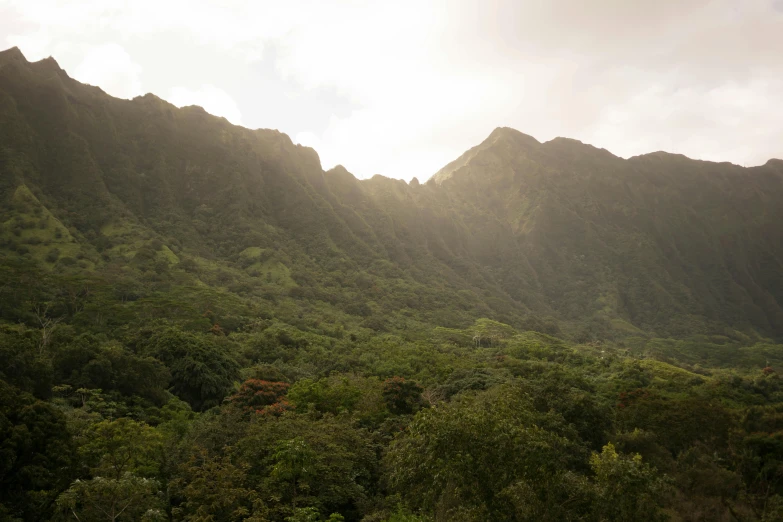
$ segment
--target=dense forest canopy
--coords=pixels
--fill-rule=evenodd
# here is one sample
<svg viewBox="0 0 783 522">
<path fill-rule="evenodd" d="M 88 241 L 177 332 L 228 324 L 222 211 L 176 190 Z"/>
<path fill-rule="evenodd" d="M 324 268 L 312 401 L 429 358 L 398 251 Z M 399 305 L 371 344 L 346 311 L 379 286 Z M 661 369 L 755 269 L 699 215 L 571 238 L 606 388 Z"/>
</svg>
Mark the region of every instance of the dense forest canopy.
<svg viewBox="0 0 783 522">
<path fill-rule="evenodd" d="M 770 521 L 783 519 L 783 225 L 783 160 L 752 168 L 698 161 L 661 152 L 625 159 L 573 140 L 539 141 L 503 127 L 422 184 L 384 178 L 359 180 L 340 166 L 324 172 L 317 154 L 276 131 L 239 128 L 196 107 L 177 108 L 151 94 L 123 101 L 70 78 L 52 58 L 30 64 L 15 47 L 0 55 L 0 520 L 154 521 L 438 521 L 579 520 Z"/>
</svg>

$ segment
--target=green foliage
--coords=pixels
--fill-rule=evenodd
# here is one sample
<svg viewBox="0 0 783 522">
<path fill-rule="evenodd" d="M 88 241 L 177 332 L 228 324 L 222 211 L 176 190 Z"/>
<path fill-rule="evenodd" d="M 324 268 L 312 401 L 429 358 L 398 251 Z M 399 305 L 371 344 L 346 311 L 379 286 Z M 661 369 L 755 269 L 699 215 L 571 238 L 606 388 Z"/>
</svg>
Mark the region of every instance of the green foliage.
<svg viewBox="0 0 783 522">
<path fill-rule="evenodd" d="M 415 412 L 421 407 L 422 401 L 421 393 L 424 389 L 415 382 L 399 377 L 393 377 L 383 382 L 383 397 L 387 404 L 389 411 L 395 414 L 410 414 Z"/>
<path fill-rule="evenodd" d="M 150 356 L 138 356 L 116 342 L 103 343 L 92 337 L 84 335 L 58 348 L 54 356 L 55 376 L 59 383 L 67 383 L 76 388 L 88 388 L 115 391 L 128 396 L 137 396 L 151 401 L 157 404 L 163 404 L 166 400 L 165 392 L 171 378 L 169 370 L 161 361 Z"/>
<path fill-rule="evenodd" d="M 232 389 L 234 381 L 239 377 L 239 365 L 229 352 L 230 344 L 218 342 L 214 337 L 188 333 L 173 329 L 169 329 L 155 335 L 149 342 L 149 350 L 166 365 L 171 373 L 172 383 L 172 392 L 187 402 L 196 410 L 203 410 L 219 405 Z"/>
<path fill-rule="evenodd" d="M 35 332 L 24 329 L 19 331 L 0 332 L 0 358 L 3 362 L 0 372 L 0 379 L 42 399 L 50 398 L 53 377 L 52 365 L 49 358 L 40 353 L 38 340 Z"/>
<path fill-rule="evenodd" d="M 317 455 L 300 436 L 294 439 L 281 441 L 275 448 L 272 458 L 274 463 L 270 474 L 273 478 L 290 485 L 292 492 L 291 496 L 293 509 L 296 510 L 297 496 L 297 486 L 301 486 L 303 482 L 306 484 L 315 477 L 315 462 Z"/>
<path fill-rule="evenodd" d="M 138 477 L 129 472 L 118 478 L 105 478 L 100 476 L 90 480 L 77 480 L 63 493 L 57 498 L 57 504 L 65 513 L 70 514 L 77 520 L 87 520 L 117 522 L 157 522 L 166 520 L 165 512 L 158 496 L 159 484 L 154 480 Z"/>
<path fill-rule="evenodd" d="M 185 500 L 173 511 L 174 519 L 191 522 L 210 520 L 232 521 L 246 520 L 252 511 L 256 493 L 243 487 L 246 479 L 246 466 L 236 466 L 228 458 L 211 457 L 202 449 L 190 457 L 188 461 L 182 464 L 176 484 L 177 493 Z"/>
<path fill-rule="evenodd" d="M 398 504 L 397 508 L 391 515 L 388 519 L 388 522 L 423 522 L 428 519 L 412 514 L 407 510 L 400 504 Z"/>
<path fill-rule="evenodd" d="M 438 393 L 445 399 L 450 399 L 456 395 L 464 392 L 485 390 L 497 385 L 501 384 L 507 381 L 508 377 L 499 372 L 484 368 L 470 368 L 472 369 L 458 370 L 454 371 L 438 389 Z"/>
<path fill-rule="evenodd" d="M 536 412 L 529 398 L 513 388 L 502 387 L 477 399 L 467 399 L 420 412 L 404 434 L 393 442 L 386 458 L 392 487 L 414 506 L 426 510 L 438 519 L 487 520 L 510 520 L 516 516 L 513 498 L 519 496 L 522 489 L 532 502 L 542 507 L 537 512 L 548 512 L 552 520 L 569 514 L 568 509 L 556 513 L 554 506 L 572 497 L 563 476 L 576 465 L 581 451 L 574 434 L 557 414 Z"/>
<path fill-rule="evenodd" d="M 641 455 L 620 455 L 612 444 L 607 444 L 600 454 L 594 453 L 590 459 L 590 464 L 595 476 L 597 495 L 595 506 L 599 520 L 647 520 L 652 521 L 668 519 L 659 509 L 660 497 L 665 493 L 666 485 L 657 475 L 655 470 L 643 462 Z"/>
<path fill-rule="evenodd" d="M 658 442 L 669 450 L 675 455 L 697 442 L 712 444 L 723 444 L 728 440 L 730 428 L 732 424 L 732 414 L 716 402 L 707 401 L 694 397 L 675 399 L 656 394 L 643 389 L 639 389 L 620 395 L 617 414 L 617 425 L 628 430 L 639 428 L 658 434 Z"/>
<path fill-rule="evenodd" d="M 240 460 L 251 464 L 248 474 L 248 483 L 275 500 L 269 504 L 271 518 L 290 516 L 295 508 L 304 506 L 315 507 L 322 513 L 338 512 L 353 520 L 359 508 L 372 493 L 377 464 L 376 449 L 366 431 L 352 427 L 347 420 L 326 415 L 318 419 L 287 413 L 279 417 L 272 417 L 249 427 L 249 432 L 237 445 L 235 452 Z"/>
<path fill-rule="evenodd" d="M 179 109 L 151 95 L 120 101 L 71 79 L 51 60 L 29 63 L 14 49 L 0 56 L 0 520 L 157 520 L 277 522 L 306 520 L 360 522 L 567 520 L 703 520 L 769 521 L 783 518 L 781 344 L 783 317 L 780 162 L 746 170 L 658 153 L 626 160 L 563 138 L 542 144 L 511 129 L 500 129 L 424 185 L 377 177 L 359 181 L 341 167 L 324 173 L 314 153 L 275 131 L 242 129 L 193 107 Z"/>
<path fill-rule="evenodd" d="M 304 508 L 295 508 L 292 516 L 286 517 L 286 522 L 319 522 L 321 519 L 320 514 L 317 508 L 311 507 Z"/>
<path fill-rule="evenodd" d="M 8 516 L 27 521 L 47 519 L 51 514 L 51 505 L 59 490 L 69 483 L 74 472 L 76 457 L 71 434 L 66 428 L 65 418 L 57 409 L 0 380 L 0 505 Z"/>
<path fill-rule="evenodd" d="M 316 381 L 311 379 L 302 379 L 296 382 L 288 394 L 291 401 L 305 409 L 310 406 L 319 412 L 336 414 L 353 410 L 361 398 L 363 392 L 346 377 L 339 378 L 324 378 Z"/>
<path fill-rule="evenodd" d="M 285 519 L 288 522 L 318 522 L 322 521 L 329 522 L 344 522 L 345 518 L 341 515 L 337 513 L 333 513 L 326 518 L 322 518 L 317 508 L 311 507 L 305 508 L 296 508 L 293 514 Z"/>
<path fill-rule="evenodd" d="M 541 413 L 556 412 L 575 430 L 581 440 L 590 447 L 594 449 L 599 449 L 605 441 L 612 428 L 611 411 L 607 404 L 603 404 L 597 399 L 595 387 L 588 382 L 585 377 L 576 372 L 566 372 L 561 369 L 557 369 L 537 378 L 530 378 L 522 384 L 522 389 L 532 398 L 534 407 Z"/>
<path fill-rule="evenodd" d="M 80 451 L 89 465 L 93 475 L 119 480 L 127 473 L 143 476 L 154 475 L 157 471 L 157 465 L 162 447 L 161 436 L 156 431 L 146 424 L 137 422 L 127 418 L 120 418 L 113 421 L 105 420 L 91 426 L 86 443 L 80 447 Z"/>
</svg>

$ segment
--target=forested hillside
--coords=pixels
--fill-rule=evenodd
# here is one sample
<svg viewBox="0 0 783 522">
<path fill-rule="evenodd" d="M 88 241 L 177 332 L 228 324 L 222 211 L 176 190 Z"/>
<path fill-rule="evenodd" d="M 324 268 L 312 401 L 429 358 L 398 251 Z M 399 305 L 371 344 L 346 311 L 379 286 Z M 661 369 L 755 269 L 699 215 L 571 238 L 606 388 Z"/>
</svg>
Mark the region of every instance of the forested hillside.
<svg viewBox="0 0 783 522">
<path fill-rule="evenodd" d="M 376 521 L 597 520 L 779 520 L 783 515 L 783 395 L 777 373 L 783 369 L 783 160 L 752 168 L 704 162 L 660 152 L 627 159 L 562 137 L 545 143 L 503 127 L 422 184 L 384 178 L 358 180 L 341 166 L 324 172 L 317 154 L 276 131 L 244 129 L 195 107 L 178 108 L 151 94 L 124 101 L 71 79 L 52 58 L 30 64 L 16 47 L 0 55 L 0 520 Z"/>
</svg>

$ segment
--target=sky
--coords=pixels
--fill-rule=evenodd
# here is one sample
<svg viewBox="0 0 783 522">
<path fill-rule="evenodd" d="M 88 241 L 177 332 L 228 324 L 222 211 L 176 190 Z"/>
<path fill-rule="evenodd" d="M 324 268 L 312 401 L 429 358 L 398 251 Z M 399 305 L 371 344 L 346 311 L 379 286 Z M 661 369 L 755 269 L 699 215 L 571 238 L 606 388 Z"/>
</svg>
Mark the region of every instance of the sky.
<svg viewBox="0 0 783 522">
<path fill-rule="evenodd" d="M 361 179 L 380 174 L 395 178 L 424 180 L 501 126 L 513 127 L 544 142 L 560 135 L 580 140 L 625 157 L 661 150 L 696 158 L 752 166 L 783 156 L 783 0 L 416 0 L 348 1 L 312 0 L 245 1 L 153 0 L 0 0 L 0 48 L 18 46 L 30 61 L 52 56 L 76 80 L 98 86 L 113 96 L 129 98 L 151 92 L 178 106 L 195 104 L 240 126 L 279 129 L 297 142 L 315 148 L 325 169 L 341 164 Z"/>
</svg>

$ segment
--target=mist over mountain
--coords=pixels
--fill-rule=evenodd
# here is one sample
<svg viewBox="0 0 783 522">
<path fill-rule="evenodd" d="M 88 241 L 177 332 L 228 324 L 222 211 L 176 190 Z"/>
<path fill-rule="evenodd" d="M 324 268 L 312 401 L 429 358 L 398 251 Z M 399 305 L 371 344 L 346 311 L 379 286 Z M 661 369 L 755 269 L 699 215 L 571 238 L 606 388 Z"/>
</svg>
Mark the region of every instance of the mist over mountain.
<svg viewBox="0 0 783 522">
<path fill-rule="evenodd" d="M 10 230 L 19 223 L 8 211 L 24 197 L 69 231 L 63 249 L 52 242 L 25 246 L 30 258 L 44 263 L 51 249 L 83 254 L 90 270 L 137 259 L 139 242 L 157 240 L 171 253 L 170 264 L 206 260 L 243 270 L 245 285 L 263 284 L 267 273 L 279 273 L 286 291 L 303 299 L 325 300 L 380 327 L 404 310 L 414 310 L 418 319 L 450 327 L 463 325 L 476 315 L 587 339 L 645 334 L 680 336 L 695 333 L 783 335 L 783 163 L 777 159 L 753 168 L 691 160 L 682 156 L 658 152 L 627 159 L 565 137 L 542 143 L 513 129 L 501 128 L 420 185 L 377 176 L 361 181 L 340 167 L 323 172 L 316 151 L 295 144 L 282 132 L 239 128 L 196 107 L 177 108 L 150 94 L 130 100 L 116 99 L 70 78 L 52 58 L 30 64 L 16 47 L 0 54 L 2 190 L 5 211 L 4 251 L 13 252 L 19 242 Z"/>
</svg>

